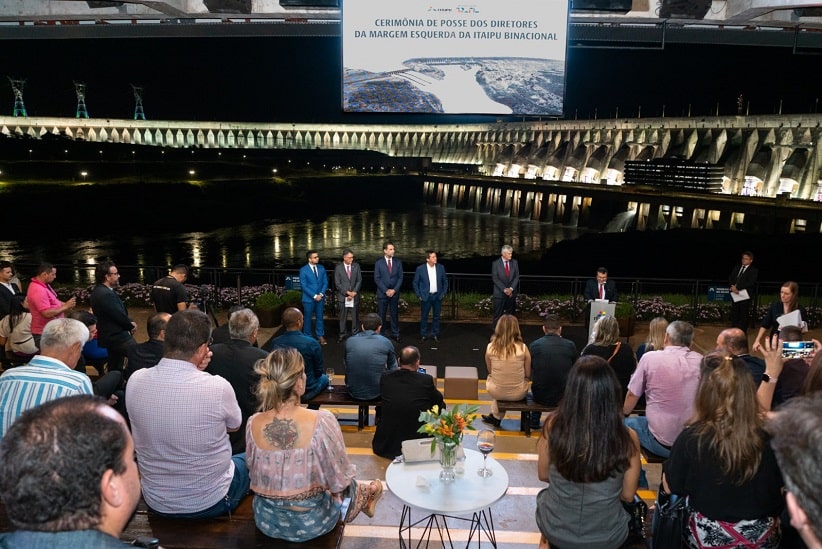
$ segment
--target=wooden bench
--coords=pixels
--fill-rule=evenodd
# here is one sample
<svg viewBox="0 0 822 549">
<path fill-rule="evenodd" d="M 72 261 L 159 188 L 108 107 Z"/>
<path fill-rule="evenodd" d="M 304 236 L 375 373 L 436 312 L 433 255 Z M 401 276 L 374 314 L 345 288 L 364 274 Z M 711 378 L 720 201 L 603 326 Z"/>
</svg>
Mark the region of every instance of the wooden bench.
<svg viewBox="0 0 822 549">
<path fill-rule="evenodd" d="M 379 399 L 365 401 L 355 399 L 351 397 L 345 385 L 332 385 L 333 389 L 332 391 L 325 390 L 310 400 L 305 403 L 311 406 L 319 407 L 322 406 L 332 406 L 349 405 L 358 407 L 358 430 L 362 430 L 365 426 L 369 424 L 369 407 L 373 405 L 376 409 L 381 406 L 381 400 Z"/>
<path fill-rule="evenodd" d="M 501 414 L 511 411 L 521 411 L 521 423 L 520 430 L 524 431 L 527 437 L 531 437 L 530 412 L 552 412 L 556 410 L 556 406 L 547 406 L 534 402 L 530 395 L 525 399 L 514 401 L 497 400 L 498 409 Z"/>
<path fill-rule="evenodd" d="M 138 538 L 155 538 L 159 540 L 161 547 L 168 549 L 242 549 L 251 548 L 292 549 L 309 547 L 323 549 L 338 549 L 342 542 L 345 524 L 341 519 L 332 531 L 307 543 L 294 543 L 267 537 L 257 529 L 254 520 L 252 504 L 253 496 L 248 496 L 230 516 L 205 519 L 177 519 L 162 517 L 150 511 L 141 498 L 136 511 L 120 537 L 124 541 L 129 543 Z M 0 531 L 5 532 L 13 530 L 8 520 L 4 505 L 0 510 Z M 346 499 L 343 504 L 342 517 L 346 513 L 350 499 Z"/>
</svg>

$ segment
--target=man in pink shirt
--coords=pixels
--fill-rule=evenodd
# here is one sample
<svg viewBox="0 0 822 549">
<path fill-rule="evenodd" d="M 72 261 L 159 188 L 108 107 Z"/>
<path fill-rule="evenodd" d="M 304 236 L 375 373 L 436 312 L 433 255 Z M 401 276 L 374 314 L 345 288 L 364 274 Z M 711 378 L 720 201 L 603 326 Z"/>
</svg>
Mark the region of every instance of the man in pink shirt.
<svg viewBox="0 0 822 549">
<path fill-rule="evenodd" d="M 663 350 L 647 352 L 643 355 L 629 383 L 623 411 L 626 416 L 630 415 L 643 393 L 646 398 L 646 415 L 626 417 L 624 425 L 635 430 L 643 449 L 664 458 L 669 457 L 671 447 L 693 411 L 694 400 L 699 379 L 702 355 L 689 349 L 693 339 L 694 328 L 690 323 L 683 321 L 674 321 L 667 327 Z"/>
<path fill-rule="evenodd" d="M 55 318 L 63 318 L 67 312 L 74 308 L 77 300 L 73 297 L 63 303 L 59 298 L 50 284 L 56 279 L 56 269 L 52 264 L 44 262 L 40 264 L 35 275 L 31 280 L 27 290 L 27 296 L 31 317 L 31 331 L 36 347 L 40 348 L 40 340 L 45 324 Z"/>
</svg>

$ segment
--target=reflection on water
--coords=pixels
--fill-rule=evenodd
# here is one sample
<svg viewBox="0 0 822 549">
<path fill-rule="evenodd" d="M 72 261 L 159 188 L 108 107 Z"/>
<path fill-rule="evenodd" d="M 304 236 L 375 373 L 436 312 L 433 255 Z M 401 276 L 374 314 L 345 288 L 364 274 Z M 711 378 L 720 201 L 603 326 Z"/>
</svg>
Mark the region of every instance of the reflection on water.
<svg viewBox="0 0 822 549">
<path fill-rule="evenodd" d="M 212 231 L 171 234 L 150 237 L 113 233 L 97 240 L 78 240 L 65 233 L 34 241 L 0 241 L 0 257 L 20 264 L 47 261 L 57 264 L 93 265 L 102 258 L 110 257 L 122 265 L 171 265 L 182 262 L 196 267 L 259 268 L 289 267 L 302 264 L 308 249 L 319 249 L 322 262 L 328 264 L 340 257 L 344 248 L 351 247 L 360 262 L 368 265 L 380 257 L 384 240 L 389 239 L 395 243 L 398 255 L 410 265 L 422 263 L 426 249 L 437 250 L 442 261 L 498 254 L 501 244 L 509 243 L 520 253 L 544 249 L 561 240 L 574 238 L 581 232 L 575 228 L 506 217 L 421 205 L 412 211 L 367 210 L 354 214 L 332 216 L 321 222 L 310 221 L 260 222 L 217 229 Z M 70 277 L 66 273 L 58 278 L 67 282 Z"/>
</svg>

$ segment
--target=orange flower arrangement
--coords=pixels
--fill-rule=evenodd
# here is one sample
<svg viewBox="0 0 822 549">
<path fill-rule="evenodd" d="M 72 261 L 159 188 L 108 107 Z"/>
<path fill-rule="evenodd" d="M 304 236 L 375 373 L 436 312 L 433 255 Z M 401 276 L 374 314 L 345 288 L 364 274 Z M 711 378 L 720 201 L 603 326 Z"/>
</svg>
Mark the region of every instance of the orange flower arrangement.
<svg viewBox="0 0 822 549">
<path fill-rule="evenodd" d="M 418 429 L 418 433 L 424 433 L 433 437 L 432 444 L 432 452 L 437 442 L 452 442 L 459 445 L 464 431 L 476 431 L 472 423 L 478 416 L 478 407 L 458 404 L 449 411 L 445 409 L 441 410 L 436 406 L 426 411 L 421 412 L 418 420 L 425 423 Z"/>
</svg>

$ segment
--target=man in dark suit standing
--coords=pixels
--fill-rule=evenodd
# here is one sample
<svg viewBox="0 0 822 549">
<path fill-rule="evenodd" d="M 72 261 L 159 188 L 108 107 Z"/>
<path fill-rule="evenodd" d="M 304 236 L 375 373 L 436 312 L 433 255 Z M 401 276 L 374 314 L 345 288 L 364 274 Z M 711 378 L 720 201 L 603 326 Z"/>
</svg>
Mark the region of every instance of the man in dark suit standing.
<svg viewBox="0 0 822 549">
<path fill-rule="evenodd" d="M 337 342 L 341 343 L 347 334 L 347 318 L 350 311 L 351 314 L 351 335 L 358 333 L 360 326 L 358 316 L 360 300 L 359 294 L 362 282 L 361 268 L 358 263 L 354 263 L 354 255 L 351 249 L 346 248 L 343 252 L 342 263 L 335 266 L 334 278 L 338 301 L 340 330 Z"/>
<path fill-rule="evenodd" d="M 504 314 L 516 314 L 516 298 L 519 286 L 519 271 L 517 259 L 512 259 L 513 249 L 509 244 L 501 247 L 501 257 L 493 262 L 491 271 L 493 286 L 493 303 L 494 307 L 492 329 L 495 329 L 498 319 Z"/>
<path fill-rule="evenodd" d="M 747 292 L 748 298 L 732 301 L 730 318 L 732 327 L 736 327 L 746 332 L 749 324 L 750 316 L 750 307 L 758 277 L 758 269 L 752 263 L 754 258 L 753 253 L 749 251 L 742 252 L 740 264 L 735 266 L 730 273 L 729 277 L 730 291 L 733 297 L 740 297 L 740 292 Z"/>
<path fill-rule="evenodd" d="M 398 304 L 403 277 L 402 261 L 395 257 L 395 248 L 392 242 L 386 241 L 383 247 L 384 257 L 376 262 L 374 270 L 374 278 L 377 290 L 378 313 L 382 322 L 385 326 L 386 310 L 390 316 L 391 336 L 395 341 L 399 342 Z"/>
<path fill-rule="evenodd" d="M 322 345 L 326 345 L 327 341 L 324 337 L 324 313 L 325 295 L 328 288 L 328 280 L 325 269 L 319 262 L 319 256 L 317 250 L 310 250 L 306 253 L 307 263 L 300 269 L 299 274 L 302 293 L 302 303 L 304 311 L 304 332 L 308 337 L 313 337 L 312 328 L 312 316 L 316 319 L 315 329 L 318 342 Z"/>
<path fill-rule="evenodd" d="M 119 283 L 120 274 L 117 267 L 113 262 L 106 260 L 98 264 L 95 271 L 95 276 L 97 283 L 90 296 L 90 301 L 93 312 L 98 321 L 98 337 L 99 345 L 106 348 L 109 354 L 108 371 L 122 371 L 129 347 L 137 344 L 132 334 L 136 328 L 136 324 L 129 318 L 127 310 L 122 300 L 113 290 Z"/>
<path fill-rule="evenodd" d="M 410 346 L 402 349 L 399 359 L 399 369 L 390 370 L 382 375 L 380 383 L 380 393 L 382 397 L 382 417 L 377 426 L 372 443 L 372 449 L 375 454 L 391 460 L 402 453 L 402 441 L 407 440 L 425 438 L 426 435 L 417 432 L 421 424 L 418 419 L 420 412 L 431 409 L 435 405 L 443 409 L 445 405 L 442 393 L 436 388 L 436 382 L 432 376 L 418 371 L 420 363 L 420 351 L 415 347 Z"/>
<path fill-rule="evenodd" d="M 417 267 L 413 281 L 414 292 L 421 302 L 420 331 L 422 342 L 430 337 L 436 342 L 439 336 L 442 301 L 448 289 L 448 284 L 445 269 L 442 265 L 437 263 L 437 255 L 434 250 L 426 250 L 426 262 Z M 432 312 L 431 334 L 428 334 L 428 313 Z"/>
<path fill-rule="evenodd" d="M 18 284 L 13 281 L 14 275 L 12 264 L 4 260 L 0 262 L 0 319 L 9 314 L 10 310 L 12 296 L 22 294 L 21 290 Z"/>
<path fill-rule="evenodd" d="M 590 279 L 586 282 L 586 286 L 583 294 L 585 299 L 588 301 L 599 299 L 604 299 L 610 302 L 618 301 L 618 293 L 614 280 L 608 280 L 608 269 L 605 267 L 598 267 L 595 279 Z"/>
</svg>

